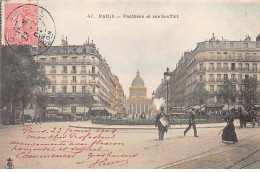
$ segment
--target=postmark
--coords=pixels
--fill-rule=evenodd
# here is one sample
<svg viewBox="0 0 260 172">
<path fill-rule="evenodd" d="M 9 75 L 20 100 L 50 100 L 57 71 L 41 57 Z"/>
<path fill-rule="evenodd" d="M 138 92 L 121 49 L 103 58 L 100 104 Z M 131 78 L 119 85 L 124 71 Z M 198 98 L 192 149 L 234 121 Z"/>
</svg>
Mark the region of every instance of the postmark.
<svg viewBox="0 0 260 172">
<path fill-rule="evenodd" d="M 54 20 L 50 13 L 44 8 L 35 3 L 26 4 L 22 3 L 5 3 L 5 44 L 9 45 L 11 49 L 17 53 L 24 55 L 31 56 L 35 56 L 43 53 L 48 50 L 53 43 L 55 39 L 56 32 L 56 28 Z M 25 45 L 31 47 L 30 51 L 24 51 L 22 50 Z"/>
</svg>

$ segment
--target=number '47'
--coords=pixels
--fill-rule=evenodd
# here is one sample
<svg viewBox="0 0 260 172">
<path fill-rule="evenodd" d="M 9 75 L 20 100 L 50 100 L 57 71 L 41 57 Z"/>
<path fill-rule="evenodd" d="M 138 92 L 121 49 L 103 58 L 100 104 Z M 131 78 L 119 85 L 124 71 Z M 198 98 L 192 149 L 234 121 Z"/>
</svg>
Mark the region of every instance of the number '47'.
<svg viewBox="0 0 260 172">
<path fill-rule="evenodd" d="M 89 14 L 88 13 L 87 18 L 94 18 L 94 15 L 93 14 Z"/>
</svg>

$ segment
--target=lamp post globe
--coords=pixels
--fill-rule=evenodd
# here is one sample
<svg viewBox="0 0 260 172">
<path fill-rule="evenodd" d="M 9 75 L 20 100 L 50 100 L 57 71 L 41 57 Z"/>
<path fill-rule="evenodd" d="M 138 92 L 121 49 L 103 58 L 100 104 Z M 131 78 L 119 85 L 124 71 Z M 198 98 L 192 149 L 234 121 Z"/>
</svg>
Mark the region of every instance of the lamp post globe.
<svg viewBox="0 0 260 172">
<path fill-rule="evenodd" d="M 167 115 L 169 111 L 168 110 L 168 88 L 169 90 L 168 86 L 169 87 L 168 83 L 170 79 L 170 74 L 168 66 L 165 73 L 164 71 L 164 78 L 166 82 L 166 88 L 167 86 L 166 95 L 166 103 Z"/>
</svg>

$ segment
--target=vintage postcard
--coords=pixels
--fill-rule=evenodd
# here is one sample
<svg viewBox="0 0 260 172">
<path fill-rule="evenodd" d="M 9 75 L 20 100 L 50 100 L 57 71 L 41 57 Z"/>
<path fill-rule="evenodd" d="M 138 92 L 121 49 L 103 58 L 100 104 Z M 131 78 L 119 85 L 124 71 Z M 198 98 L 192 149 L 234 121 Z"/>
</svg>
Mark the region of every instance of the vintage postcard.
<svg viewBox="0 0 260 172">
<path fill-rule="evenodd" d="M 0 98 L 0 169 L 7 169 L 260 169 L 260 164 L 260 21 L 260 1 L 256 0 L 93 0 L 1 0 L 1 25 Z"/>
</svg>

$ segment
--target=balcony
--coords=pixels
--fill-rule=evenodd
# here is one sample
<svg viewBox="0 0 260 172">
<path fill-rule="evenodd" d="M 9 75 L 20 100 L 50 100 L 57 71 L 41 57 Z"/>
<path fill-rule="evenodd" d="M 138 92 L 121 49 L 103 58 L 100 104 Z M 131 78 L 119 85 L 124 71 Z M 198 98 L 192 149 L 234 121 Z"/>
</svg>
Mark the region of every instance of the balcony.
<svg viewBox="0 0 260 172">
<path fill-rule="evenodd" d="M 95 61 L 88 59 L 90 60 L 79 60 L 81 59 L 73 60 L 69 59 L 71 60 L 61 60 L 63 59 L 59 60 L 57 58 L 56 62 L 54 62 L 50 60 L 38 61 L 43 64 L 49 65 L 56 64 L 54 65 L 59 64 L 86 64 L 95 65 L 99 65 L 99 61 Z"/>
<path fill-rule="evenodd" d="M 221 78 L 217 78 L 216 81 L 219 82 L 223 82 L 225 80 Z"/>
<path fill-rule="evenodd" d="M 77 84 L 77 81 L 71 81 L 71 84 Z"/>
<path fill-rule="evenodd" d="M 215 71 L 215 67 L 209 67 L 208 70 L 211 71 Z"/>
<path fill-rule="evenodd" d="M 80 84 L 86 84 L 86 80 L 82 80 L 81 79 Z"/>
<path fill-rule="evenodd" d="M 243 68 L 242 67 L 238 67 L 237 69 L 236 67 L 237 71 L 243 71 Z"/>
<path fill-rule="evenodd" d="M 217 91 L 213 90 L 210 90 L 209 93 L 212 94 L 217 94 Z"/>
<path fill-rule="evenodd" d="M 90 73 L 90 75 L 97 76 L 99 75 L 99 72 L 93 72 L 95 73 Z"/>
<path fill-rule="evenodd" d="M 94 85 L 98 85 L 99 83 L 99 81 L 91 80 L 90 79 L 89 84 Z"/>
<path fill-rule="evenodd" d="M 224 67 L 221 69 L 225 71 L 229 70 L 229 67 Z"/>
<path fill-rule="evenodd" d="M 81 70 L 81 74 L 86 74 L 86 70 Z"/>
<path fill-rule="evenodd" d="M 215 78 L 209 78 L 208 81 L 211 82 L 215 82 Z"/>
<path fill-rule="evenodd" d="M 62 80 L 62 84 L 67 84 L 67 80 Z"/>
<path fill-rule="evenodd" d="M 62 74 L 67 74 L 67 69 L 65 72 L 63 69 Z"/>
<path fill-rule="evenodd" d="M 250 69 L 249 68 L 245 68 L 242 70 L 246 71 L 250 71 Z"/>
<path fill-rule="evenodd" d="M 257 72 L 258 70 L 258 68 L 252 68 L 252 71 Z"/>
<path fill-rule="evenodd" d="M 56 74 L 56 70 L 52 70 L 51 69 L 50 74 Z"/>
<path fill-rule="evenodd" d="M 239 68 L 233 67 L 231 67 L 231 71 L 234 71 L 238 69 Z"/>
<path fill-rule="evenodd" d="M 56 84 L 56 80 L 54 80 L 50 82 L 52 83 L 50 84 L 54 84 L 52 85 Z"/>
<path fill-rule="evenodd" d="M 205 72 L 206 71 L 206 67 L 201 67 L 196 71 L 201 72 Z"/>
<path fill-rule="evenodd" d="M 201 79 L 198 81 L 199 83 L 204 82 L 207 80 L 204 78 L 202 79 Z"/>
<path fill-rule="evenodd" d="M 217 72 L 218 71 L 222 70 L 222 67 L 216 67 Z"/>
<path fill-rule="evenodd" d="M 237 78 L 231 78 L 230 81 L 233 82 L 237 82 Z"/>
<path fill-rule="evenodd" d="M 71 70 L 72 75 L 73 74 L 77 74 L 77 70 Z"/>
</svg>

